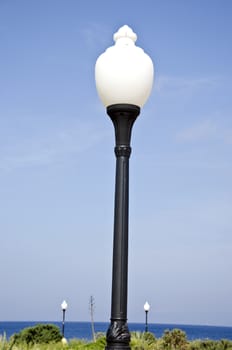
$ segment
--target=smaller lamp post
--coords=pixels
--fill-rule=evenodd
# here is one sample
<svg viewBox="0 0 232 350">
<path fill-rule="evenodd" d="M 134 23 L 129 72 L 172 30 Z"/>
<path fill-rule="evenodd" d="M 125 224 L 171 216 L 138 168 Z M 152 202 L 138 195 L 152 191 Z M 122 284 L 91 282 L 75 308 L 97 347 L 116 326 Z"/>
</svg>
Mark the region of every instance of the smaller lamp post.
<svg viewBox="0 0 232 350">
<path fill-rule="evenodd" d="M 64 300 L 61 305 L 61 308 L 63 312 L 62 328 L 62 336 L 64 339 L 64 334 L 65 318 L 65 313 L 68 306 L 67 302 Z"/>
<path fill-rule="evenodd" d="M 145 316 L 146 314 L 145 319 L 145 332 L 149 331 L 148 330 L 148 311 L 150 310 L 150 306 L 148 302 L 146 301 L 145 305 L 144 303 Z"/>
</svg>

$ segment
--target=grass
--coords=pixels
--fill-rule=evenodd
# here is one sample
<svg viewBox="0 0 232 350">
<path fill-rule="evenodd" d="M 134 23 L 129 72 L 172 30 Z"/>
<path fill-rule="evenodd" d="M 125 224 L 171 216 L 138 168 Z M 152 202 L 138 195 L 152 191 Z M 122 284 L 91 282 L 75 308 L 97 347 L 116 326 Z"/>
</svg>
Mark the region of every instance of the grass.
<svg viewBox="0 0 232 350">
<path fill-rule="evenodd" d="M 223 339 L 219 341 L 207 340 L 201 340 L 187 341 L 185 333 L 179 330 L 175 330 L 171 331 L 166 331 L 162 338 L 156 339 L 152 333 L 131 332 L 131 350 L 232 350 L 232 341 Z M 105 337 L 100 334 L 95 342 L 78 339 L 72 339 L 66 345 L 61 342 L 42 344 L 32 344 L 20 343 L 18 344 L 14 343 L 13 338 L 7 340 L 5 335 L 0 336 L 0 350 L 101 350 L 105 349 L 106 342 Z"/>
</svg>

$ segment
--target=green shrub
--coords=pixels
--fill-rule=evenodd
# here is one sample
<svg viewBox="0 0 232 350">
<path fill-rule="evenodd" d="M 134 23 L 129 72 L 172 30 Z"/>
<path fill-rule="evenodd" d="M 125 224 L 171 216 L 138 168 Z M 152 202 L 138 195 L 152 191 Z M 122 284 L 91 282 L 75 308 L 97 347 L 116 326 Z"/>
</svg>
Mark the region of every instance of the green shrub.
<svg viewBox="0 0 232 350">
<path fill-rule="evenodd" d="M 232 350 L 232 341 L 224 339 L 222 339 L 218 341 L 210 340 L 211 339 L 207 339 L 203 340 L 196 340 L 189 343 L 189 349 L 192 350 Z"/>
<path fill-rule="evenodd" d="M 190 342 L 189 343 L 189 350 L 201 350 L 201 347 L 200 340 L 194 340 Z"/>
<path fill-rule="evenodd" d="M 216 350 L 217 348 L 217 342 L 212 340 L 203 340 L 200 342 L 200 346 L 202 350 L 204 349 L 208 350 L 206 349 L 211 350 Z"/>
<path fill-rule="evenodd" d="M 105 335 L 99 335 L 96 340 L 95 342 L 89 342 L 85 340 L 71 339 L 67 347 L 67 350 L 104 350 L 106 345 L 106 339 Z"/>
<path fill-rule="evenodd" d="M 11 350 L 14 344 L 12 341 L 7 341 L 6 335 L 4 332 L 4 335 L 0 335 L 0 350 Z"/>
<path fill-rule="evenodd" d="M 179 329 L 174 329 L 172 330 L 165 330 L 163 337 L 163 347 L 169 349 L 169 350 L 173 349 L 184 350 L 186 349 L 188 344 L 187 337 L 185 332 Z"/>
<path fill-rule="evenodd" d="M 55 343 L 61 341 L 62 337 L 59 327 L 51 324 L 38 324 L 37 326 L 31 327 L 26 328 L 21 331 L 13 336 L 13 340 L 16 344 L 25 343 L 29 345 L 30 344 L 40 344 L 51 343 L 51 342 Z"/>
<path fill-rule="evenodd" d="M 219 343 L 219 346 L 221 350 L 232 350 L 232 341 L 225 339 L 221 339 Z"/>
<path fill-rule="evenodd" d="M 133 350 L 150 350 L 154 349 L 156 341 L 156 339 L 153 333 L 147 332 L 131 332 L 131 344 L 130 342 L 131 348 Z"/>
<path fill-rule="evenodd" d="M 143 335 L 144 340 L 149 344 L 152 344 L 156 342 L 156 339 L 154 334 L 150 332 L 144 332 Z"/>
</svg>

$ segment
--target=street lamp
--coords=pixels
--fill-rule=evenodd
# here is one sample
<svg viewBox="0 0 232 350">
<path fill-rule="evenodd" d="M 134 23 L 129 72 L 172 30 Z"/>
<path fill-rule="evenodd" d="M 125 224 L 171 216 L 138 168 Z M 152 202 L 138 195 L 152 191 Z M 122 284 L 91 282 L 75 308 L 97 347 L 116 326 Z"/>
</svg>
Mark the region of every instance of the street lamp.
<svg viewBox="0 0 232 350">
<path fill-rule="evenodd" d="M 64 300 L 61 305 L 61 308 L 63 312 L 62 328 L 62 338 L 64 338 L 64 334 L 65 318 L 65 313 L 67 309 L 68 305 L 66 301 Z"/>
<path fill-rule="evenodd" d="M 148 302 L 146 301 L 145 305 L 144 303 L 145 316 L 146 314 L 145 319 L 145 332 L 149 331 L 148 330 L 148 313 L 150 309 L 150 306 Z"/>
<path fill-rule="evenodd" d="M 130 143 L 132 127 L 136 119 L 140 112 L 140 108 L 144 105 L 150 94 L 153 83 L 153 63 L 149 56 L 140 48 L 135 45 L 137 35 L 126 24 L 117 31 L 114 35 L 115 45 L 109 48 L 102 54 L 98 57 L 95 68 L 95 76 L 97 92 L 107 112 L 113 123 L 115 132 L 116 177 L 115 188 L 114 229 L 113 252 L 112 287 L 111 312 L 111 322 L 107 332 L 107 350 L 129 350 L 130 336 L 127 324 L 127 295 L 128 273 L 128 221 L 129 187 L 129 159 L 131 151 Z"/>
</svg>

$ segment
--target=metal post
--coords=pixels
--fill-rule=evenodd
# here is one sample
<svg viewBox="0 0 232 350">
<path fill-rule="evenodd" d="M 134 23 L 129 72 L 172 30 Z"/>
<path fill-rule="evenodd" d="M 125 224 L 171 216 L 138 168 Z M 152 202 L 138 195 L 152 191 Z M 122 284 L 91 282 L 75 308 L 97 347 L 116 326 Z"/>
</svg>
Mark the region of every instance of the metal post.
<svg viewBox="0 0 232 350">
<path fill-rule="evenodd" d="M 145 310 L 146 317 L 145 320 L 145 332 L 148 332 L 148 310 Z"/>
<path fill-rule="evenodd" d="M 65 319 L 65 309 L 63 309 L 63 315 L 62 328 L 62 338 L 64 338 L 64 333 Z"/>
<path fill-rule="evenodd" d="M 127 324 L 127 295 L 128 273 L 128 226 L 129 192 L 129 159 L 131 152 L 130 141 L 133 124 L 140 112 L 140 107 L 128 104 L 115 104 L 107 107 L 107 112 L 111 119 L 114 125 L 116 146 L 115 145 L 116 165 L 115 200 L 114 223 L 113 261 L 112 282 L 111 318 L 111 323 L 107 332 L 107 350 L 129 350 L 130 336 L 129 330 Z"/>
</svg>

